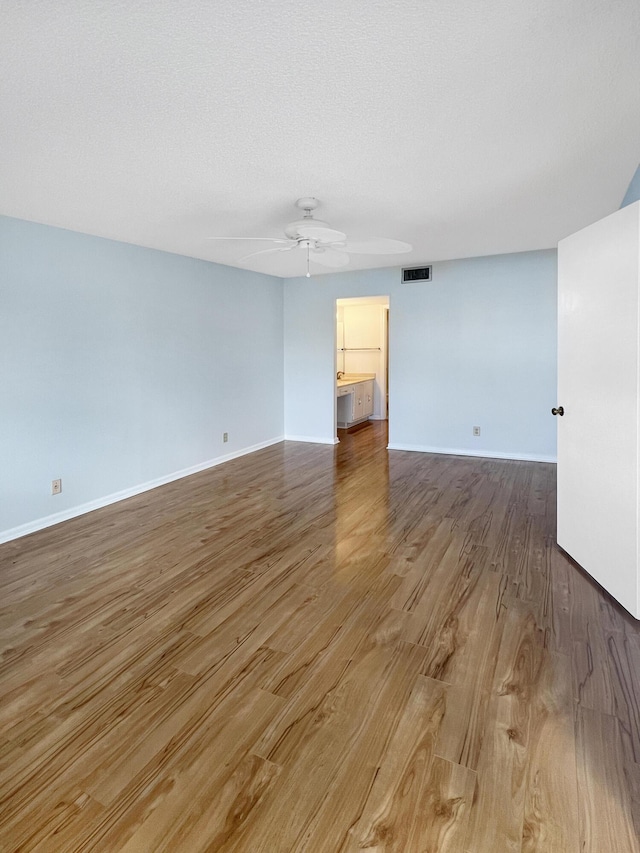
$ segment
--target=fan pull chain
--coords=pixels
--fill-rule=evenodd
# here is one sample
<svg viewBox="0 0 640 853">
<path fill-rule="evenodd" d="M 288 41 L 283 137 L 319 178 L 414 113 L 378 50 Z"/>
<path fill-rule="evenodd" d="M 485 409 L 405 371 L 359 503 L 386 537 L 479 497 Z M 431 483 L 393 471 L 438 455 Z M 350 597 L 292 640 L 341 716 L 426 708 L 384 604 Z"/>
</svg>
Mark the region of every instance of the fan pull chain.
<svg viewBox="0 0 640 853">
<path fill-rule="evenodd" d="M 308 242 L 307 245 L 307 268 L 306 277 L 309 278 L 310 276 L 310 247 Z"/>
</svg>

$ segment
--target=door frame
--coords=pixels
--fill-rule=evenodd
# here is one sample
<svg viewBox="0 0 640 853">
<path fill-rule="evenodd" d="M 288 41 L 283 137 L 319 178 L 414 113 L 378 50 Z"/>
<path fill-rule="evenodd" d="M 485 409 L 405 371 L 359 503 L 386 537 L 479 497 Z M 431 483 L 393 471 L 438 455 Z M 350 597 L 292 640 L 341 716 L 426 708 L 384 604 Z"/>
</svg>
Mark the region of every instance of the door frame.
<svg viewBox="0 0 640 853">
<path fill-rule="evenodd" d="M 365 296 L 341 296 L 336 298 L 334 304 L 334 332 L 333 336 L 334 370 L 334 378 L 339 370 L 344 370 L 339 364 L 340 352 L 338 348 L 338 326 L 339 308 L 348 305 L 375 305 L 380 306 L 380 329 L 381 351 L 378 361 L 381 369 L 376 371 L 376 384 L 379 390 L 381 399 L 380 410 L 383 416 L 373 419 L 390 421 L 390 408 L 387 403 L 389 396 L 390 344 L 389 320 L 391 303 L 391 295 L 377 295 L 373 294 Z M 338 441 L 337 428 L 337 398 L 334 393 L 334 418 L 335 440 Z M 382 383 L 378 383 L 378 373 L 382 373 Z"/>
</svg>

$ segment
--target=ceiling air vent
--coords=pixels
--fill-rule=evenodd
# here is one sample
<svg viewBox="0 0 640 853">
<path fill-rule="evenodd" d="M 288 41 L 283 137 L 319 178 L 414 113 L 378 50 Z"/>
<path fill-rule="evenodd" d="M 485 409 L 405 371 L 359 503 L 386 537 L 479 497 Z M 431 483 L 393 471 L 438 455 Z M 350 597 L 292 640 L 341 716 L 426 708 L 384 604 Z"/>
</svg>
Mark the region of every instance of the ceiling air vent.
<svg viewBox="0 0 640 853">
<path fill-rule="evenodd" d="M 424 266 L 426 267 L 410 268 L 406 268 L 402 269 L 402 279 L 403 283 L 412 283 L 432 280 L 432 266 Z"/>
</svg>

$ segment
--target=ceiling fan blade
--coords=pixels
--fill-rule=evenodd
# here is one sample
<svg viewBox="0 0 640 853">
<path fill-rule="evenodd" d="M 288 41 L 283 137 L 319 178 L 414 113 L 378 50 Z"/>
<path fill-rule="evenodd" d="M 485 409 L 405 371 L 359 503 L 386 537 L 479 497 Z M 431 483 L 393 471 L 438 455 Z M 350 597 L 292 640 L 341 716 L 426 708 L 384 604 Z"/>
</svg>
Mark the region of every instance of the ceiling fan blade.
<svg viewBox="0 0 640 853">
<path fill-rule="evenodd" d="M 345 252 L 357 254 L 378 254 L 382 255 L 403 253 L 411 251 L 413 247 L 408 243 L 388 238 L 377 238 L 367 241 L 347 241 L 344 247 Z"/>
<path fill-rule="evenodd" d="M 292 243 L 288 246 L 279 247 L 268 249 L 259 250 L 255 252 L 250 253 L 238 259 L 238 262 L 241 262 L 255 256 L 289 251 L 297 247 L 297 243 Z"/>
<path fill-rule="evenodd" d="M 205 238 L 209 241 L 219 241 L 223 240 L 227 241 L 234 240 L 257 241 L 267 241 L 273 243 L 289 243 L 290 240 L 283 238 L 274 238 L 246 236 L 217 236 Z"/>
<path fill-rule="evenodd" d="M 315 222 L 312 219 L 307 222 L 302 222 L 297 225 L 297 233 L 300 237 L 327 242 L 338 242 L 346 239 L 346 235 L 342 232 L 333 229 Z"/>
<path fill-rule="evenodd" d="M 327 267 L 337 268 L 345 266 L 349 263 L 349 256 L 344 252 L 329 248 L 319 251 L 314 251 L 313 248 L 310 252 L 310 257 L 312 261 Z"/>
</svg>

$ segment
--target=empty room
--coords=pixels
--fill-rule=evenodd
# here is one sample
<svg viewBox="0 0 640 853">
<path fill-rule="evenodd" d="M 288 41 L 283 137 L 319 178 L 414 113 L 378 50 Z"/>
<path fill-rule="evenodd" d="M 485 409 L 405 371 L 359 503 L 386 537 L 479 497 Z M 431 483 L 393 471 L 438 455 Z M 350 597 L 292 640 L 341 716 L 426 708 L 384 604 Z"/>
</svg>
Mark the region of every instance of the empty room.
<svg viewBox="0 0 640 853">
<path fill-rule="evenodd" d="M 2 853 L 356 853 L 640 853 L 640 6 L 636 0 L 517 4 L 397 0 L 306 5 L 279 2 L 12 0 L 0 5 L 0 817 Z"/>
</svg>

